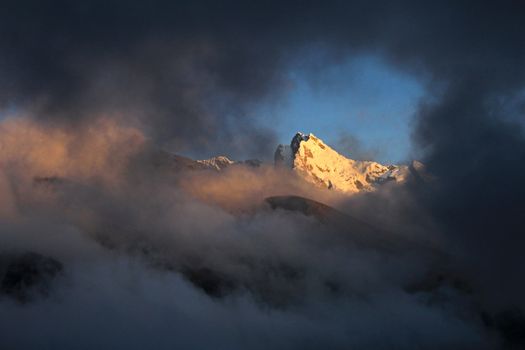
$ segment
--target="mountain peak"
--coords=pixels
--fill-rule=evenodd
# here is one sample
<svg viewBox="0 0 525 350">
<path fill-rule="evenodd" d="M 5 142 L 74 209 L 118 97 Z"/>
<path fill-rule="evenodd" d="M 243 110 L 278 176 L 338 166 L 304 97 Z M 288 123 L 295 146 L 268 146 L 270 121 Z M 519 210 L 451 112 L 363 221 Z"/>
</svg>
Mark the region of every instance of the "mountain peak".
<svg viewBox="0 0 525 350">
<path fill-rule="evenodd" d="M 347 158 L 343 156 L 326 144 L 320 139 L 311 133 L 307 135 L 299 131 L 294 135 L 289 146 L 285 145 L 279 145 L 275 153 L 275 165 L 291 168 L 307 181 L 322 187 L 348 193 L 354 193 L 375 190 L 378 185 L 391 181 L 400 182 L 405 180 L 409 172 L 408 166 L 402 165 L 385 165 L 372 161 L 359 161 Z"/>
<path fill-rule="evenodd" d="M 209 168 L 217 170 L 221 170 L 235 163 L 235 162 L 229 159 L 228 157 L 224 156 L 218 156 L 207 159 L 201 160 L 197 160 L 197 162 Z"/>
</svg>

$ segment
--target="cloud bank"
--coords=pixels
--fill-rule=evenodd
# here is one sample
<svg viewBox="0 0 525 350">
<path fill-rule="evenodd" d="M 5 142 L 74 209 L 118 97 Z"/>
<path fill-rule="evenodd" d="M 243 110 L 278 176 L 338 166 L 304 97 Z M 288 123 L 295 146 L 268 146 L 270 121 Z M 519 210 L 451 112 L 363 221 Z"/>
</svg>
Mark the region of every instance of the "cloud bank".
<svg viewBox="0 0 525 350">
<path fill-rule="evenodd" d="M 383 348 L 489 348 L 520 346 L 524 306 L 522 211 L 525 206 L 521 178 L 525 156 L 523 125 L 524 46 L 523 5 L 513 1 L 494 3 L 345 2 L 183 3 L 125 1 L 79 3 L 59 1 L 48 3 L 30 2 L 7 5 L 0 15 L 0 103 L 5 113 L 16 115 L 0 122 L 0 237 L 6 262 L 30 250 L 63 263 L 63 270 L 49 282 L 51 292 L 47 296 L 37 293 L 27 304 L 2 296 L 2 328 L 11 330 L 2 340 L 8 348 L 77 347 L 80 339 L 87 348 L 109 343 L 119 348 L 184 346 L 188 347 L 345 348 L 349 346 Z M 297 66 L 307 74 L 361 52 L 379 56 L 395 68 L 411 73 L 424 83 L 427 91 L 415 116 L 414 150 L 436 180 L 422 185 L 416 181 L 400 189 L 387 187 L 378 193 L 346 199 L 305 187 L 297 178 L 272 167 L 231 169 L 221 174 L 175 172 L 160 168 L 154 161 L 158 147 L 184 153 L 224 153 L 237 157 L 265 157 L 273 152 L 275 133 L 249 114 L 255 107 L 287 98 L 286 70 Z M 410 254 L 391 253 L 391 240 L 361 244 L 358 238 L 363 227 L 348 219 L 332 225 L 298 213 L 267 208 L 262 199 L 276 194 L 297 194 L 321 200 L 395 235 L 396 249 Z"/>
</svg>

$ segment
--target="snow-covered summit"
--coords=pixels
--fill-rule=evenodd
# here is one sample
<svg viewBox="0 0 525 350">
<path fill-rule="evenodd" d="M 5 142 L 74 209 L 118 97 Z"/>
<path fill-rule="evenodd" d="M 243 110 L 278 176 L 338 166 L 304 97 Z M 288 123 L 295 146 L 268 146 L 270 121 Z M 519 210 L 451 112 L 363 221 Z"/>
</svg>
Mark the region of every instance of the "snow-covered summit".
<svg viewBox="0 0 525 350">
<path fill-rule="evenodd" d="M 275 165 L 290 167 L 307 181 L 322 187 L 348 193 L 355 193 L 365 191 L 373 191 L 379 185 L 389 181 L 401 182 L 405 180 L 410 172 L 409 167 L 405 165 L 384 165 L 371 161 L 358 161 L 344 157 L 327 145 L 313 134 L 305 134 L 298 132 L 292 139 L 290 145 L 279 145 L 275 153 Z"/>
<path fill-rule="evenodd" d="M 201 164 L 208 168 L 217 170 L 221 170 L 235 163 L 235 162 L 231 160 L 225 156 L 218 156 L 203 160 L 197 160 L 196 162 Z"/>
<path fill-rule="evenodd" d="M 263 163 L 257 159 L 251 159 L 240 161 L 234 161 L 225 156 L 216 156 L 211 158 L 200 160 L 194 160 L 190 158 L 160 150 L 152 155 L 152 162 L 154 166 L 175 172 L 188 171 L 205 171 L 210 170 L 219 172 L 231 166 L 237 166 L 258 167 Z"/>
</svg>

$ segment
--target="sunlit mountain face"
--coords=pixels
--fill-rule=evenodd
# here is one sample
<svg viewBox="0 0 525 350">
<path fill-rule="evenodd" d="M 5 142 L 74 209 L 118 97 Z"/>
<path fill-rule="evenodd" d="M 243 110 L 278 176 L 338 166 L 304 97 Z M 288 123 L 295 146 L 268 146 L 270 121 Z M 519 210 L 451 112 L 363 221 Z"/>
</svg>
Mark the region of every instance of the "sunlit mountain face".
<svg viewBox="0 0 525 350">
<path fill-rule="evenodd" d="M 97 1 L 4 3 L 0 18 L 0 349 L 362 349 L 521 349 L 525 347 L 524 219 L 525 195 L 522 184 L 525 150 L 524 116 L 525 6 L 518 2 L 374 2 L 183 2 Z"/>
</svg>

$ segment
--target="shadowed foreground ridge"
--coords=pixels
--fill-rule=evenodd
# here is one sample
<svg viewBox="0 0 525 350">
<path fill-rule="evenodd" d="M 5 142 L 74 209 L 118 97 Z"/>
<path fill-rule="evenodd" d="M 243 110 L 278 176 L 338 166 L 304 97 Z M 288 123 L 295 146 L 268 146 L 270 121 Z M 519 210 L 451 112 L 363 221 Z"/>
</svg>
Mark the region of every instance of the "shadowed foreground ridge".
<svg viewBox="0 0 525 350">
<path fill-rule="evenodd" d="M 272 209 L 283 209 L 291 211 L 296 211 L 308 216 L 313 216 L 322 221 L 327 221 L 339 219 L 344 219 L 345 214 L 329 206 L 317 201 L 299 196 L 290 195 L 288 196 L 276 196 L 268 197 L 264 200 L 270 205 Z"/>
</svg>

